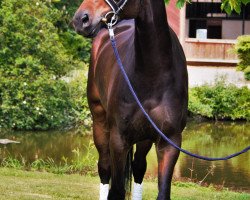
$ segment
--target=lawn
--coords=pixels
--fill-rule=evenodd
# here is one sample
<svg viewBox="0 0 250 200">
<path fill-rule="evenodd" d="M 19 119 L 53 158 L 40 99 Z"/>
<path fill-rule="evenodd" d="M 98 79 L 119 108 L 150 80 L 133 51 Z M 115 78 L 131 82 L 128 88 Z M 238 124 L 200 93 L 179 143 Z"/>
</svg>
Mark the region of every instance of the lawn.
<svg viewBox="0 0 250 200">
<path fill-rule="evenodd" d="M 0 168 L 0 200 L 29 200 L 52 199 L 69 200 L 74 199 L 91 200 L 98 199 L 98 193 L 99 181 L 98 177 L 84 176 L 76 174 L 70 175 L 59 175 L 43 172 L 35 172 L 4 168 Z M 202 187 L 193 183 L 188 183 L 176 182 L 173 184 L 172 197 L 173 200 L 246 200 L 250 199 L 250 194 L 230 192 L 225 189 L 222 191 L 217 191 L 211 187 Z M 143 199 L 147 200 L 156 199 L 157 191 L 157 183 L 153 181 L 146 181 L 144 184 L 144 194 Z"/>
</svg>

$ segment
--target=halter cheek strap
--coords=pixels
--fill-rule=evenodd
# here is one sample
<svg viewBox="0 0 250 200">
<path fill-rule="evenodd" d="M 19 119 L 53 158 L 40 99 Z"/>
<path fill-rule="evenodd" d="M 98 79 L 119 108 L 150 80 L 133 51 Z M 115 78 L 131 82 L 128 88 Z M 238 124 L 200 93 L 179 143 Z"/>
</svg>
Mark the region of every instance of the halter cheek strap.
<svg viewBox="0 0 250 200">
<path fill-rule="evenodd" d="M 117 14 L 123 9 L 126 4 L 128 0 L 121 0 L 117 2 L 114 0 L 105 0 L 106 2 L 111 8 L 115 14 Z"/>
</svg>

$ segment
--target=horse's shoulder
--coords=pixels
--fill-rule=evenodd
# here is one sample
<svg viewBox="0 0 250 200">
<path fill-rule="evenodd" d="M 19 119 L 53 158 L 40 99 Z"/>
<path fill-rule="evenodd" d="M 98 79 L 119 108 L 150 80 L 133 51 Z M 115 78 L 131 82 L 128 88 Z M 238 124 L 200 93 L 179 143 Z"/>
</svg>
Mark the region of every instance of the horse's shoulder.
<svg viewBox="0 0 250 200">
<path fill-rule="evenodd" d="M 132 43 L 131 37 L 133 37 L 134 33 L 134 20 L 125 20 L 123 21 L 122 21 L 114 28 L 116 40 L 117 40 L 118 45 L 121 44 L 131 41 Z M 106 29 L 102 29 L 94 39 L 92 45 L 92 55 L 93 59 L 97 58 L 98 53 L 102 50 L 109 47 L 111 46 L 106 44 L 110 43 L 109 38 L 108 30 Z"/>
<path fill-rule="evenodd" d="M 120 34 L 124 34 L 128 35 L 126 34 L 130 35 L 134 33 L 135 26 L 134 21 L 135 20 L 124 20 L 118 24 L 116 28 L 116 32 L 118 35 Z"/>
</svg>

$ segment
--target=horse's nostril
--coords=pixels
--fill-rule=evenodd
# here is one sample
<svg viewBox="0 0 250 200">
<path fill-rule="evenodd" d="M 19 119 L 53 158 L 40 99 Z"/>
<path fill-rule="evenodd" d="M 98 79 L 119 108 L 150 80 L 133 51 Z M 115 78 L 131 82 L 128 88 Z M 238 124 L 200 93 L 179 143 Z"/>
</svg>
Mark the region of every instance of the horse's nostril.
<svg viewBox="0 0 250 200">
<path fill-rule="evenodd" d="M 83 24 L 89 23 L 88 22 L 89 20 L 89 16 L 86 14 L 85 13 L 81 19 Z"/>
</svg>

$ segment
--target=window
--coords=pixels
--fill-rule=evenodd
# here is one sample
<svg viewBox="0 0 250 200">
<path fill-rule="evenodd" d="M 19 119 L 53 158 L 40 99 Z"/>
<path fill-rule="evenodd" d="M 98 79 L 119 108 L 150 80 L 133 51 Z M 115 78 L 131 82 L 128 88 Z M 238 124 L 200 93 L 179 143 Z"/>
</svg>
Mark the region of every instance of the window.
<svg viewBox="0 0 250 200">
<path fill-rule="evenodd" d="M 186 11 L 186 18 L 189 22 L 189 27 L 188 36 L 191 38 L 196 38 L 197 36 L 197 30 L 202 29 L 206 30 L 206 38 L 217 39 L 221 39 L 222 37 L 222 31 L 224 36 L 228 34 L 224 34 L 227 29 L 228 24 L 224 21 L 230 20 L 235 21 L 239 21 L 236 23 L 244 23 L 245 20 L 250 20 L 250 5 L 248 4 L 247 6 L 243 5 L 242 7 L 242 11 L 240 15 L 233 11 L 231 15 L 228 15 L 225 11 L 221 11 L 221 4 L 222 3 L 217 0 L 215 0 L 216 2 L 205 0 L 199 0 L 201 1 L 192 2 L 191 4 L 187 4 Z M 244 33 L 244 28 L 242 28 L 242 33 Z"/>
</svg>

